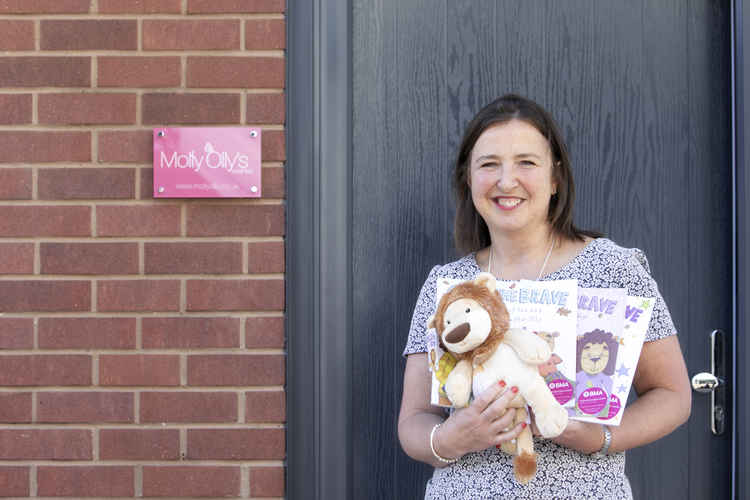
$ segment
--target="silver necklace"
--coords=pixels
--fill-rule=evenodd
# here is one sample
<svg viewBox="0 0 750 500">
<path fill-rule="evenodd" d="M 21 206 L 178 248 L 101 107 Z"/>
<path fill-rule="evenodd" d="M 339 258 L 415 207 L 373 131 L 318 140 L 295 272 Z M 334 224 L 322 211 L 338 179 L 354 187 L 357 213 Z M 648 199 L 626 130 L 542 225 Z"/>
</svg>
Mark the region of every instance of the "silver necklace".
<svg viewBox="0 0 750 500">
<path fill-rule="evenodd" d="M 549 258 L 550 257 L 556 241 L 557 240 L 553 239 L 550 246 L 545 258 L 539 271 L 538 275 L 536 279 L 537 281 L 541 278 Z M 491 245 L 489 253 L 490 253 L 488 267 L 488 272 L 492 275 L 493 250 Z"/>
</svg>

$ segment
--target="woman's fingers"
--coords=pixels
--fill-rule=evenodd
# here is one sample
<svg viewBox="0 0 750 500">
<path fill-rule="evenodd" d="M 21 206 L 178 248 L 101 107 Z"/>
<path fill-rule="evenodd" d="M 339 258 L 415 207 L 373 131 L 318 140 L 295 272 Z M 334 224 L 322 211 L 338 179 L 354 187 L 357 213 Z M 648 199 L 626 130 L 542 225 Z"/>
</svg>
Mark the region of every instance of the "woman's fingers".
<svg viewBox="0 0 750 500">
<path fill-rule="evenodd" d="M 505 383 L 501 381 L 497 384 L 493 384 L 482 392 L 478 397 L 474 399 L 470 406 L 474 408 L 481 415 L 498 397 L 505 389 Z"/>
<path fill-rule="evenodd" d="M 518 392 L 518 388 L 514 386 L 506 390 L 489 405 L 487 407 L 482 413 L 488 420 L 493 421 L 505 413 L 508 408 L 510 403 L 516 396 Z"/>
<path fill-rule="evenodd" d="M 496 436 L 495 440 L 495 444 L 498 445 L 502 444 L 504 442 L 509 441 L 516 438 L 525 427 L 525 423 L 521 422 L 516 425 L 509 430 L 501 433 Z"/>
<path fill-rule="evenodd" d="M 512 408 L 506 411 L 501 417 L 493 421 L 490 425 L 490 430 L 492 434 L 497 434 L 505 431 L 513 426 L 515 420 L 516 414 L 516 410 Z"/>
</svg>

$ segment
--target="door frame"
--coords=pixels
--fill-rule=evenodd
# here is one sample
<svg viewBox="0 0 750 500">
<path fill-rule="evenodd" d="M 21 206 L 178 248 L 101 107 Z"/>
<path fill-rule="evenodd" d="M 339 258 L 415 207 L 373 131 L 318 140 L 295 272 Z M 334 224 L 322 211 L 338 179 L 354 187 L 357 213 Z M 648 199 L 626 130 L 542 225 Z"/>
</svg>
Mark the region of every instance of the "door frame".
<svg viewBox="0 0 750 500">
<path fill-rule="evenodd" d="M 733 374 L 732 387 L 734 415 L 732 427 L 733 431 L 732 450 L 733 475 L 732 482 L 733 497 L 737 499 L 750 497 L 750 435 L 750 426 L 746 424 L 750 419 L 750 372 L 746 363 L 738 363 L 750 359 L 750 341 L 746 335 L 750 322 L 750 261 L 748 257 L 750 250 L 750 150 L 747 146 L 750 142 L 750 0 L 733 0 L 732 17 L 732 115 L 733 201 L 734 253 L 733 265 L 734 273 L 733 328 Z"/>
<path fill-rule="evenodd" d="M 287 424 L 286 497 L 292 499 L 351 499 L 352 430 L 351 334 L 352 314 L 350 161 L 352 148 L 351 123 L 352 110 L 351 73 L 352 12 L 347 0 L 287 0 L 287 68 L 286 257 Z M 732 0 L 732 74 L 733 248 L 733 354 L 732 489 L 734 499 L 750 498 L 750 426 L 737 424 L 750 421 L 750 368 L 736 361 L 750 359 L 750 338 L 737 332 L 746 332 L 750 323 L 750 259 L 741 257 L 750 254 L 750 147 L 750 76 L 750 0 Z"/>
</svg>

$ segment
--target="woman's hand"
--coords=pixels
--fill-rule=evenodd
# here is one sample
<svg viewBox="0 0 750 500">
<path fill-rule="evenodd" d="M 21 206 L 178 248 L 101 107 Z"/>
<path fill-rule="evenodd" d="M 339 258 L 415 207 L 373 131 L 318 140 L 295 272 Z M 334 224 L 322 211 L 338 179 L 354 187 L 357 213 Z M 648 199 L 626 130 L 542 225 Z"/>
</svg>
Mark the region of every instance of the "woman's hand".
<svg viewBox="0 0 750 500">
<path fill-rule="evenodd" d="M 516 410 L 508 407 L 511 401 L 517 394 L 518 389 L 514 387 L 507 389 L 503 381 L 490 387 L 477 397 L 468 407 L 457 410 L 447 419 L 435 433 L 433 443 L 438 454 L 445 458 L 457 458 L 467 453 L 486 449 L 492 446 L 498 446 L 502 443 L 516 438 L 526 425 L 525 421 L 512 427 Z"/>
</svg>

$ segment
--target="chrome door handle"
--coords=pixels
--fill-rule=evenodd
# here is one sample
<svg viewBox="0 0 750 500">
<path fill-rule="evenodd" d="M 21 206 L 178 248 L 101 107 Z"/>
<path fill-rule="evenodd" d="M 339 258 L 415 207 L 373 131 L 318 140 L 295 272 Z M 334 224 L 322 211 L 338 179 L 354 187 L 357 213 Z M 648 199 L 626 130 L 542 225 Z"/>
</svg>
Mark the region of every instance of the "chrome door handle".
<svg viewBox="0 0 750 500">
<path fill-rule="evenodd" d="M 724 384 L 724 381 L 716 377 L 713 373 L 702 372 L 693 376 L 691 381 L 693 390 L 700 393 L 710 393 L 718 387 Z"/>
<path fill-rule="evenodd" d="M 725 381 L 727 366 L 727 359 L 725 333 L 721 330 L 713 330 L 710 335 L 710 355 L 711 371 L 698 373 L 693 376 L 691 382 L 693 390 L 699 393 L 708 393 L 710 397 L 710 420 L 711 430 L 714 435 L 720 435 L 724 433 L 727 423 L 727 413 L 725 409 L 727 400 L 727 385 Z"/>
</svg>

